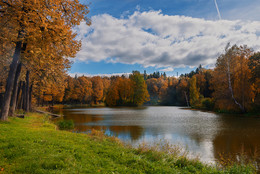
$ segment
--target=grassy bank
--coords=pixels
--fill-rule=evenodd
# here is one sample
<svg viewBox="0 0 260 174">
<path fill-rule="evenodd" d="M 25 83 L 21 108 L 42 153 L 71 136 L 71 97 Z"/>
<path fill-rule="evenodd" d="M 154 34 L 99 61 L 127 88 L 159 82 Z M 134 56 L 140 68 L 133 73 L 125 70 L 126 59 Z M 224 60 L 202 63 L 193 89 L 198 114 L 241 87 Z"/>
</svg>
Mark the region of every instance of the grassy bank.
<svg viewBox="0 0 260 174">
<path fill-rule="evenodd" d="M 136 149 L 122 145 L 120 141 L 113 137 L 108 137 L 99 132 L 94 132 L 90 135 L 72 133 L 67 131 L 59 131 L 54 124 L 49 122 L 47 117 L 41 114 L 29 113 L 25 119 L 15 118 L 10 118 L 8 122 L 0 122 L 0 173 L 88 173 L 253 173 L 252 168 L 248 167 L 236 166 L 224 169 L 220 169 L 202 164 L 197 160 L 188 160 L 185 156 L 169 155 L 166 153 L 142 148 Z"/>
</svg>

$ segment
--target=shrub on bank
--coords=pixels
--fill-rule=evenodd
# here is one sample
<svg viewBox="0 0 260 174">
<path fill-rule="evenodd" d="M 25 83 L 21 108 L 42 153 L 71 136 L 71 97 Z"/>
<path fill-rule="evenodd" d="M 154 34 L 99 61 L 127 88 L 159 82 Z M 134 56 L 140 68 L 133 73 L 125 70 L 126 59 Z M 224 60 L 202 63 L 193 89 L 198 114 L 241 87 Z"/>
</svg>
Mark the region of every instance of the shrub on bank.
<svg viewBox="0 0 260 174">
<path fill-rule="evenodd" d="M 62 121 L 58 121 L 57 124 L 58 128 L 61 130 L 70 130 L 74 129 L 74 124 L 73 120 L 60 120 Z"/>
<path fill-rule="evenodd" d="M 202 99 L 202 104 L 203 108 L 207 109 L 208 110 L 213 110 L 214 106 L 214 102 L 212 98 L 206 98 Z"/>
</svg>

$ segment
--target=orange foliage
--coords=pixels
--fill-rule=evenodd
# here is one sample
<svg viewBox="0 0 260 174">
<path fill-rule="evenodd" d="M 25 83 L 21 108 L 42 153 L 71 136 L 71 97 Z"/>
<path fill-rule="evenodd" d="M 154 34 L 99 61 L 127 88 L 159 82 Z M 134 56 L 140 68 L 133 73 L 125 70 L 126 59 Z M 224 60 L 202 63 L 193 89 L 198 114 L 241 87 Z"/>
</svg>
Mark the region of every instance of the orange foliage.
<svg viewBox="0 0 260 174">
<path fill-rule="evenodd" d="M 96 104 L 102 100 L 103 96 L 103 90 L 104 88 L 103 83 L 101 77 L 97 76 L 91 78 L 92 83 L 92 87 L 93 91 L 92 95 L 94 103 Z"/>
<path fill-rule="evenodd" d="M 211 81 L 212 87 L 214 90 L 213 96 L 216 101 L 216 108 L 222 110 L 236 110 L 234 111 L 243 110 L 251 110 L 250 106 L 253 101 L 254 95 L 252 83 L 250 83 L 251 74 L 252 75 L 248 65 L 248 60 L 252 53 L 251 49 L 250 49 L 245 46 L 238 47 L 235 45 L 226 51 L 226 53 L 221 55 L 217 60 L 216 67 L 213 72 L 213 77 Z"/>
</svg>

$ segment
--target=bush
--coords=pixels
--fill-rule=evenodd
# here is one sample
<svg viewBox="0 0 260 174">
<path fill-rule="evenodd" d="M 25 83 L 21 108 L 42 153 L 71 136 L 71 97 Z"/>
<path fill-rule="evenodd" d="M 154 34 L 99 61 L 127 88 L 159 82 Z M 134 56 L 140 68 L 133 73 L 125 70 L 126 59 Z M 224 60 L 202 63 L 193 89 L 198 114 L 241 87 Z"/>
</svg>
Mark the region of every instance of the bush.
<svg viewBox="0 0 260 174">
<path fill-rule="evenodd" d="M 213 99 L 209 98 L 205 98 L 202 100 L 202 104 L 203 108 L 207 109 L 208 110 L 213 110 L 214 106 L 214 104 Z"/>
<path fill-rule="evenodd" d="M 70 130 L 74 129 L 74 124 L 73 120 L 60 120 L 62 121 L 58 121 L 57 124 L 59 129 L 62 130 Z"/>
</svg>

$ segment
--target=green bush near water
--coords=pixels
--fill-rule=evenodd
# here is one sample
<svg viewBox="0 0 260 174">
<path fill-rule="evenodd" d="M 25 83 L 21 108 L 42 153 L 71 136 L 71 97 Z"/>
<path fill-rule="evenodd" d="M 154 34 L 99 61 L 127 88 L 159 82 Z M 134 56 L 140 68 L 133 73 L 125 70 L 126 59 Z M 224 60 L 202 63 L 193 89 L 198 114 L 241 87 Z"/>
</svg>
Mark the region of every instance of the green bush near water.
<svg viewBox="0 0 260 174">
<path fill-rule="evenodd" d="M 74 129 L 74 124 L 73 120 L 61 120 L 57 122 L 58 128 L 61 130 L 70 130 Z"/>
<path fill-rule="evenodd" d="M 254 173 L 253 167 L 246 165 L 238 165 L 225 168 L 220 168 L 203 164 L 198 160 L 191 160 L 183 156 L 173 155 L 144 146 L 137 148 L 128 147 L 122 144 L 119 140 L 114 137 L 109 137 L 99 132 L 95 131 L 88 135 L 56 130 L 55 126 L 49 126 L 53 123 L 47 123 L 43 115 L 32 113 L 27 115 L 24 119 L 14 118 L 10 118 L 10 122 L 0 122 L 0 173 L 6 174 L 13 173 L 53 173 L 57 174 L 76 173 L 168 173 L 221 173 L 225 174 L 232 173 Z"/>
<path fill-rule="evenodd" d="M 205 98 L 203 99 L 202 100 L 202 107 L 208 110 L 213 110 L 214 108 L 214 103 L 213 99 L 209 98 Z"/>
</svg>

